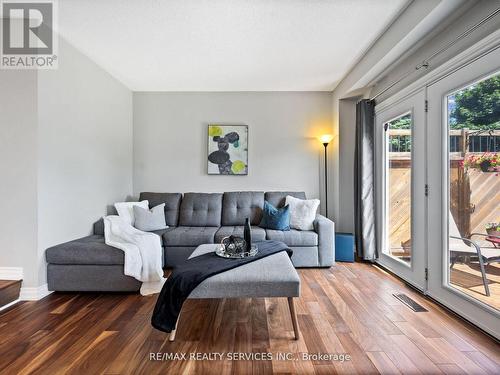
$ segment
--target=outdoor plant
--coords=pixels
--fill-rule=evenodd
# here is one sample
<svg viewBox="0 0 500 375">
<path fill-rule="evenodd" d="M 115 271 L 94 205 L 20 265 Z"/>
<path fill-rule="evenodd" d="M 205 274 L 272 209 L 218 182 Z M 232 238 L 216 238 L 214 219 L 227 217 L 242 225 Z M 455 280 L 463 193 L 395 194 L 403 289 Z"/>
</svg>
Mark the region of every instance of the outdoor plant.
<svg viewBox="0 0 500 375">
<path fill-rule="evenodd" d="M 463 165 L 467 170 L 468 168 L 475 169 L 473 168 L 480 169 L 484 172 L 500 172 L 500 157 L 499 153 L 485 153 L 481 155 L 472 155 L 466 156 L 463 162 Z"/>
<path fill-rule="evenodd" d="M 500 233 L 500 223 L 498 222 L 494 222 L 486 224 L 486 232 L 491 235 L 498 235 L 496 234 Z"/>
</svg>

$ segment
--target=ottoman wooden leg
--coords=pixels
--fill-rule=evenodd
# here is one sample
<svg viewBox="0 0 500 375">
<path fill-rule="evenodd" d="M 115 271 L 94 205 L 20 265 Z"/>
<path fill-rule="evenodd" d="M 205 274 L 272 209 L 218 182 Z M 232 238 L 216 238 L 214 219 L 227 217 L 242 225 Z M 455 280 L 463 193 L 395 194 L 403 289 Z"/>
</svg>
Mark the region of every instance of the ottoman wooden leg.
<svg viewBox="0 0 500 375">
<path fill-rule="evenodd" d="M 168 340 L 171 342 L 173 342 L 175 339 L 176 333 L 176 329 L 175 329 L 170 332 Z"/>
<path fill-rule="evenodd" d="M 175 339 L 176 334 L 176 330 L 178 326 L 180 319 L 180 313 L 179 313 L 176 324 L 175 328 L 170 332 L 168 340 L 171 342 L 173 342 Z"/>
<path fill-rule="evenodd" d="M 295 310 L 294 302 L 294 298 L 292 297 L 288 297 L 288 303 L 291 315 L 292 322 L 295 336 L 295 340 L 299 340 L 300 336 L 300 334 L 298 326 L 297 318 Z"/>
</svg>

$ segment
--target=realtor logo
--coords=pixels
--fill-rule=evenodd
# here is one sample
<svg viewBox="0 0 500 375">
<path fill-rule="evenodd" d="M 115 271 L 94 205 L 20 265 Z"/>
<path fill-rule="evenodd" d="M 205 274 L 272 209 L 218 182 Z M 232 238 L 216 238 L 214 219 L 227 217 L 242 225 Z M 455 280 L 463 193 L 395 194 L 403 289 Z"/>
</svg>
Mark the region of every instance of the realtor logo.
<svg viewBox="0 0 500 375">
<path fill-rule="evenodd" d="M 55 49 L 56 45 L 55 40 L 56 38 L 54 24 L 55 19 L 54 14 L 55 7 L 54 1 L 24 2 L 9 0 L 3 0 L 1 6 L 2 37 L 1 60 L 1 68 L 6 69 L 55 69 L 57 62 L 57 57 Z"/>
</svg>

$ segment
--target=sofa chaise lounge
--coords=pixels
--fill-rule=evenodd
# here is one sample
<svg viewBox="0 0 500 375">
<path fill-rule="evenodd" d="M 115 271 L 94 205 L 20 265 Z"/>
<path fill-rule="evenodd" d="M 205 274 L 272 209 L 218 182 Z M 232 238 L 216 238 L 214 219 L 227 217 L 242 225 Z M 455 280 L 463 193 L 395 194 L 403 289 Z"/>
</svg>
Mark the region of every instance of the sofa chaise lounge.
<svg viewBox="0 0 500 375">
<path fill-rule="evenodd" d="M 252 236 L 254 241 L 269 240 L 279 240 L 288 245 L 293 251 L 292 261 L 295 267 L 330 267 L 334 262 L 334 222 L 318 214 L 312 231 L 301 231 L 293 229 L 286 231 L 265 229 L 258 226 L 262 217 L 262 210 L 265 200 L 277 207 L 283 206 L 287 195 L 302 199 L 306 199 L 305 192 L 251 192 L 202 193 L 141 193 L 139 200 L 148 200 L 151 208 L 165 202 L 165 218 L 168 229 L 153 232 L 162 237 L 163 251 L 163 262 L 165 267 L 173 267 L 185 261 L 200 244 L 220 243 L 225 236 L 234 235 L 243 235 L 243 227 L 246 218 L 250 218 Z M 82 238 L 52 247 L 46 250 L 48 289 L 55 291 L 136 291 L 140 289 L 140 282 L 123 274 L 124 255 L 122 251 L 106 245 L 104 239 L 104 228 L 102 219 L 94 224 L 93 235 Z"/>
</svg>

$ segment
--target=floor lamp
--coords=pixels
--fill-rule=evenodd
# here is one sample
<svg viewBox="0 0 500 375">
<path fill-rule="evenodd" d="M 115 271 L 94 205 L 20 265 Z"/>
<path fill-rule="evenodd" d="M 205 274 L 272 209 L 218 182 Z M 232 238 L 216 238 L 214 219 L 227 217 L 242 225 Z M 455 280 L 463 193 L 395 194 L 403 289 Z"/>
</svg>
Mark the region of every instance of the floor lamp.
<svg viewBox="0 0 500 375">
<path fill-rule="evenodd" d="M 331 134 L 324 134 L 326 135 L 321 135 L 319 138 L 320 142 L 323 144 L 324 148 L 324 173 L 325 195 L 325 216 L 328 217 L 328 182 L 327 155 L 327 148 L 328 144 L 332 141 L 333 137 Z"/>
</svg>

